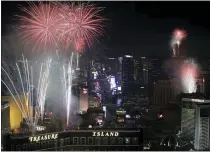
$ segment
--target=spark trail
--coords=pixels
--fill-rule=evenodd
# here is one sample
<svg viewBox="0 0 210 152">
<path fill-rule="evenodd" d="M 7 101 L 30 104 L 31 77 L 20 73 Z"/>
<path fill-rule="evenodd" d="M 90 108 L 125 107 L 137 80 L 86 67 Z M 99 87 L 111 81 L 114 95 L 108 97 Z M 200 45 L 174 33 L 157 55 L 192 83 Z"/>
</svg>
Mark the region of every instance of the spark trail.
<svg viewBox="0 0 210 152">
<path fill-rule="evenodd" d="M 37 48 L 37 49 L 44 48 L 44 51 L 49 48 L 55 51 L 57 47 L 64 49 L 65 48 L 69 48 L 69 46 L 73 46 L 76 52 L 82 52 L 86 43 L 90 47 L 94 40 L 98 40 L 96 39 L 103 34 L 103 23 L 104 19 L 99 14 L 103 9 L 87 3 L 79 3 L 77 4 L 72 2 L 68 3 L 40 2 L 37 5 L 31 1 L 28 8 L 24 7 L 19 8 L 26 14 L 24 15 L 17 15 L 17 17 L 20 21 L 20 24 L 18 26 L 19 31 L 24 43 L 30 43 L 34 44 L 34 49 Z"/>
<path fill-rule="evenodd" d="M 178 56 L 180 52 L 179 51 L 180 45 L 183 40 L 186 39 L 187 35 L 187 32 L 184 30 L 179 29 L 175 29 L 172 34 L 171 46 L 173 50 L 173 57 L 177 57 Z"/>
<path fill-rule="evenodd" d="M 196 63 L 193 59 L 189 59 L 187 60 L 186 60 L 182 68 L 182 75 L 181 77 L 182 81 L 183 89 L 185 93 L 192 93 L 196 92 L 197 87 L 196 82 L 196 78 L 198 70 L 198 67 Z"/>
<path fill-rule="evenodd" d="M 73 46 L 74 50 L 77 61 L 76 69 L 79 69 L 79 60 L 80 52 L 81 54 L 84 50 L 86 44 L 90 47 L 95 39 L 96 41 L 98 37 L 103 35 L 103 24 L 104 18 L 99 15 L 101 14 L 99 14 L 103 9 L 87 3 L 77 3 L 79 4 L 73 3 L 65 3 L 59 6 L 59 8 L 60 8 L 63 20 L 63 24 L 61 26 L 62 32 L 61 32 L 64 42 L 66 45 L 66 47 L 69 47 L 69 45 Z"/>
<path fill-rule="evenodd" d="M 23 118 L 25 118 L 27 124 L 30 130 L 33 134 L 36 132 L 36 127 L 38 122 L 40 118 L 43 120 L 46 95 L 48 84 L 51 61 L 51 59 L 48 59 L 45 63 L 41 63 L 39 66 L 40 73 L 38 77 L 36 75 L 36 71 L 34 71 L 34 69 L 32 65 L 30 65 L 28 60 L 24 58 L 24 55 L 23 58 L 21 62 L 21 64 L 16 63 L 15 69 L 16 69 L 18 81 L 16 81 L 12 78 L 12 74 L 16 73 L 14 71 L 11 75 L 5 68 L 2 67 L 2 70 L 6 77 L 8 81 L 2 79 L 2 82 L 6 87 L 22 114 Z M 38 81 L 38 83 L 35 82 Z"/>
<path fill-rule="evenodd" d="M 60 51 L 67 50 L 72 53 L 71 57 L 70 62 L 67 67 L 63 67 L 63 72 L 68 78 L 64 78 L 65 84 L 65 100 L 67 104 L 67 117 L 69 120 L 69 114 L 71 102 L 71 90 L 73 78 L 73 71 L 79 70 L 79 58 L 81 53 L 83 52 L 86 45 L 89 47 L 92 46 L 94 41 L 98 41 L 98 37 L 103 35 L 104 19 L 99 13 L 104 9 L 88 3 L 76 3 L 72 2 L 66 3 L 67 2 L 62 3 L 50 2 L 45 3 L 41 2 L 37 5 L 31 2 L 28 8 L 20 8 L 27 15 L 19 15 L 18 17 L 22 23 L 18 26 L 23 40 L 25 40 L 24 43 L 33 43 L 35 48 L 39 48 L 44 47 L 44 52 L 46 48 L 54 48 L 50 49 L 58 53 L 57 49 Z M 77 60 L 76 61 L 76 65 L 73 65 L 73 61 Z M 70 92 L 66 92 L 67 89 Z"/>
<path fill-rule="evenodd" d="M 72 88 L 73 84 L 72 83 L 74 76 L 74 68 L 73 64 L 74 56 L 74 52 L 72 52 L 70 60 L 68 64 L 66 65 L 68 66 L 63 65 L 63 74 L 64 90 L 64 99 L 66 103 L 67 117 L 67 126 L 69 126 L 70 112 L 72 111 L 70 111 L 72 96 Z"/>
<path fill-rule="evenodd" d="M 62 19 L 60 16 L 60 13 L 58 7 L 53 3 L 49 2 L 45 3 L 43 2 L 39 2 L 38 5 L 37 5 L 32 2 L 28 2 L 29 6 L 28 8 L 24 7 L 21 7 L 21 10 L 26 14 L 24 15 L 17 15 L 17 16 L 20 21 L 20 23 L 18 27 L 23 43 L 29 43 L 34 45 L 33 49 L 39 50 L 44 49 L 42 50 L 46 51 L 46 49 L 50 49 L 55 50 L 57 44 L 59 44 L 59 39 L 58 35 L 60 32 L 60 26 Z"/>
</svg>

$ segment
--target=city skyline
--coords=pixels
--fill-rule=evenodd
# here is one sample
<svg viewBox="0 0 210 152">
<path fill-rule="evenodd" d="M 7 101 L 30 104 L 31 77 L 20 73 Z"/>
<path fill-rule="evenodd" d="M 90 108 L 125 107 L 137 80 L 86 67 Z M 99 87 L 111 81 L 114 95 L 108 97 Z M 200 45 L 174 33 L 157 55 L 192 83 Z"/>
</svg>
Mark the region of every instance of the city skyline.
<svg viewBox="0 0 210 152">
<path fill-rule="evenodd" d="M 210 45 L 210 25 L 208 21 L 208 3 L 204 2 L 102 2 L 47 1 L 19 2 L 13 2 L 2 2 L 2 78 L 1 82 L 2 96 L 1 108 L 2 119 L 1 138 L 2 150 L 54 150 L 58 151 L 95 150 L 153 151 L 170 150 L 174 151 L 185 150 L 210 150 L 210 55 L 209 51 Z"/>
</svg>

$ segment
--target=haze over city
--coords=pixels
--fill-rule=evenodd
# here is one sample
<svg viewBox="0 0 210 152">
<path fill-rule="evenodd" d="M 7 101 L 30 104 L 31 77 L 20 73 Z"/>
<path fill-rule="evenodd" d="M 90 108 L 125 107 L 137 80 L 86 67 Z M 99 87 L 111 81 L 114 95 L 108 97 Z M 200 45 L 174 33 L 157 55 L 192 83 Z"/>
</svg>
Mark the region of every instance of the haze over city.
<svg viewBox="0 0 210 152">
<path fill-rule="evenodd" d="M 208 6 L 210 2 L 155 2 L 127 1 L 121 2 L 103 1 L 91 2 L 53 1 L 34 2 L 14 1 L 2 1 L 2 5 L 1 82 L 1 101 L 2 109 L 1 130 L 2 136 L 1 140 L 2 150 L 11 151 L 37 150 L 74 151 L 81 150 L 90 151 L 94 150 L 103 151 L 121 150 L 126 151 L 163 151 L 167 150 L 171 151 L 210 150 L 210 55 L 209 51 L 210 45 L 210 30 Z"/>
</svg>

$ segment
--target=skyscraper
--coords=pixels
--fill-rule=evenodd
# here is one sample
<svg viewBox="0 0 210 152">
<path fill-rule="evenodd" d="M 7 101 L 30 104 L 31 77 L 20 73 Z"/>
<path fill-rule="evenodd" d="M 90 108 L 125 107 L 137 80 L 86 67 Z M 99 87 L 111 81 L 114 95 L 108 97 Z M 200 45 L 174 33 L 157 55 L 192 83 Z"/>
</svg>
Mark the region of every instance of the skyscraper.
<svg viewBox="0 0 210 152">
<path fill-rule="evenodd" d="M 158 80 L 154 85 L 154 104 L 160 105 L 162 107 L 166 107 L 171 104 L 178 104 L 178 94 L 181 92 L 180 87 L 179 79 L 175 78 L 171 78 L 173 79 L 162 80 Z"/>
<path fill-rule="evenodd" d="M 145 57 L 141 57 L 142 63 L 142 79 L 143 77 L 142 81 L 143 79 L 143 84 L 146 85 L 148 84 L 148 59 Z"/>
<path fill-rule="evenodd" d="M 162 58 L 154 57 L 150 57 L 148 60 L 148 98 L 149 96 L 151 103 L 153 99 L 154 87 L 154 83 L 158 81 L 162 71 L 162 60 L 163 62 Z"/>
<path fill-rule="evenodd" d="M 152 84 L 158 80 L 160 75 L 161 75 L 162 69 L 162 63 L 164 59 L 155 57 L 151 57 L 150 59 L 149 57 L 148 63 L 149 61 L 148 66 L 148 80 L 149 84 Z"/>
<path fill-rule="evenodd" d="M 184 138 L 186 138 L 193 143 L 195 149 L 198 150 L 210 150 L 210 100 L 206 100 L 202 98 L 201 99 L 197 98 L 199 97 L 195 98 L 191 95 L 191 97 L 189 94 L 189 97 L 182 98 L 182 103 L 181 122 L 181 133 Z"/>
<path fill-rule="evenodd" d="M 134 63 L 133 56 L 129 55 L 125 55 L 123 58 L 122 63 L 122 92 L 124 95 L 127 94 L 133 94 L 134 92 Z"/>
</svg>

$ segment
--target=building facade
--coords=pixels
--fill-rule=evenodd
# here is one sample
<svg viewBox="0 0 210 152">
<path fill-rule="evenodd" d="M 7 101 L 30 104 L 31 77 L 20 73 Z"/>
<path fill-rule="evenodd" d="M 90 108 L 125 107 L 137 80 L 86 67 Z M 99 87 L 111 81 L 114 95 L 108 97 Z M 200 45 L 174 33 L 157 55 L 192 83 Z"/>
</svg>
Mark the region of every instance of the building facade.
<svg viewBox="0 0 210 152">
<path fill-rule="evenodd" d="M 181 91 L 180 89 L 179 80 L 178 78 L 172 78 L 174 79 L 164 80 L 160 80 L 154 83 L 154 104 L 159 105 L 162 107 L 166 107 L 170 104 L 178 104 L 178 96 Z"/>
<path fill-rule="evenodd" d="M 133 90 L 135 82 L 134 81 L 134 63 L 133 56 L 129 55 L 125 55 L 124 59 L 123 57 L 122 66 L 122 93 L 125 94 L 132 94 L 134 93 Z"/>
<path fill-rule="evenodd" d="M 181 122 L 181 131 L 182 137 L 186 138 L 193 143 L 195 151 L 196 150 L 210 150 L 210 120 L 210 100 L 201 99 L 197 98 L 190 97 L 188 98 L 182 98 L 182 103 Z"/>
</svg>

